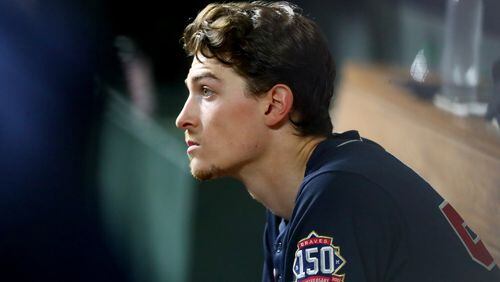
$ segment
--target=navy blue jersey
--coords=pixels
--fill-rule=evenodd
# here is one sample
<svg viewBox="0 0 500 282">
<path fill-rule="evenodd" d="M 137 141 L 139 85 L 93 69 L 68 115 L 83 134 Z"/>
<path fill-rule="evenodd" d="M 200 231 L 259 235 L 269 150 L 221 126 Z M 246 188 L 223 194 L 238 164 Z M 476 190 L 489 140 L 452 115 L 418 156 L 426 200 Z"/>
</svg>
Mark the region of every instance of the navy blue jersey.
<svg viewBox="0 0 500 282">
<path fill-rule="evenodd" d="M 287 221 L 268 212 L 264 238 L 265 260 L 263 272 L 263 281 L 354 281 L 358 282 L 385 281 L 403 282 L 424 281 L 455 282 L 462 281 L 481 281 L 500 282 L 500 272 L 493 259 L 478 236 L 466 225 L 458 213 L 426 182 L 414 172 L 374 142 L 361 138 L 355 130 L 341 134 L 334 134 L 317 146 L 307 163 L 305 177 L 299 191 L 291 218 Z"/>
</svg>

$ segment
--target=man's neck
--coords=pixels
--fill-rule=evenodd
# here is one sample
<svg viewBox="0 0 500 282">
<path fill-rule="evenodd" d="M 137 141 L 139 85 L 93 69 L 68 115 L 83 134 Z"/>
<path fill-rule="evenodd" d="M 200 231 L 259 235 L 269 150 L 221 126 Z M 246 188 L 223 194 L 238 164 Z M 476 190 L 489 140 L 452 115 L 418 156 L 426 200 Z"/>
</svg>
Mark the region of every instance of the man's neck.
<svg viewBox="0 0 500 282">
<path fill-rule="evenodd" d="M 253 197 L 276 215 L 286 219 L 290 219 L 295 205 L 295 200 L 301 184 L 303 180 L 307 163 L 312 153 L 318 144 L 326 138 L 322 137 L 302 137 L 292 136 L 289 138 L 275 138 L 276 142 L 270 141 L 268 149 L 263 157 L 257 162 L 249 165 L 241 169 L 236 177 L 243 182 L 249 192 Z"/>
</svg>

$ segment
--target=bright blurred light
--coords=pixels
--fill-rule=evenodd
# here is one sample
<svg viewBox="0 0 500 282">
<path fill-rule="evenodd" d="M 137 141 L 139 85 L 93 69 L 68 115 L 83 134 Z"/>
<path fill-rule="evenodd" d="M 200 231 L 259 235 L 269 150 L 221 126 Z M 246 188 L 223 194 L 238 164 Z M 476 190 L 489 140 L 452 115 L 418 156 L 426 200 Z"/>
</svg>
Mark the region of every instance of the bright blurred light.
<svg viewBox="0 0 500 282">
<path fill-rule="evenodd" d="M 410 73 L 411 77 L 416 81 L 421 83 L 424 82 L 429 72 L 427 61 L 427 60 L 424 53 L 424 49 L 421 49 L 417 54 L 411 66 Z"/>
</svg>

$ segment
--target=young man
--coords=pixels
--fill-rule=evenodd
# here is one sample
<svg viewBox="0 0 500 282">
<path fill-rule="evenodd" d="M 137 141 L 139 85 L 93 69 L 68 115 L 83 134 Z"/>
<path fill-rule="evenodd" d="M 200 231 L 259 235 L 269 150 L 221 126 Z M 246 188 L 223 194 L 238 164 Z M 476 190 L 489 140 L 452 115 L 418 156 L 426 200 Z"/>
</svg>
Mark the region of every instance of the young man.
<svg viewBox="0 0 500 282">
<path fill-rule="evenodd" d="M 190 93 L 175 124 L 185 132 L 191 171 L 194 177 L 203 180 L 226 176 L 241 180 L 253 197 L 269 210 L 264 238 L 265 256 L 263 281 L 500 281 L 498 268 L 480 240 L 467 226 L 451 206 L 445 201 L 420 177 L 374 142 L 362 138 L 354 131 L 333 135 L 328 106 L 333 95 L 335 68 L 325 40 L 314 22 L 301 15 L 297 7 L 285 2 L 271 3 L 240 3 L 210 4 L 187 26 L 183 37 L 186 51 L 193 59 L 186 83 Z"/>
</svg>

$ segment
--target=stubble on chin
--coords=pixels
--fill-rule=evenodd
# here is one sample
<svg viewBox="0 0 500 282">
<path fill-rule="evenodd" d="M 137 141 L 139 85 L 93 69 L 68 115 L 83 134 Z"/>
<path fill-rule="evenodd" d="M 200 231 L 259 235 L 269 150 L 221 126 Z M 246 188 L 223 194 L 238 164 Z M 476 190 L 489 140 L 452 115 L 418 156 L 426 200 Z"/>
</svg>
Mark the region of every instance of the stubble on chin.
<svg viewBox="0 0 500 282">
<path fill-rule="evenodd" d="M 214 179 L 220 177 L 222 174 L 222 170 L 218 167 L 214 165 L 211 165 L 209 169 L 202 170 L 200 169 L 196 170 L 191 165 L 191 172 L 192 176 L 198 180 L 202 181 Z"/>
</svg>

